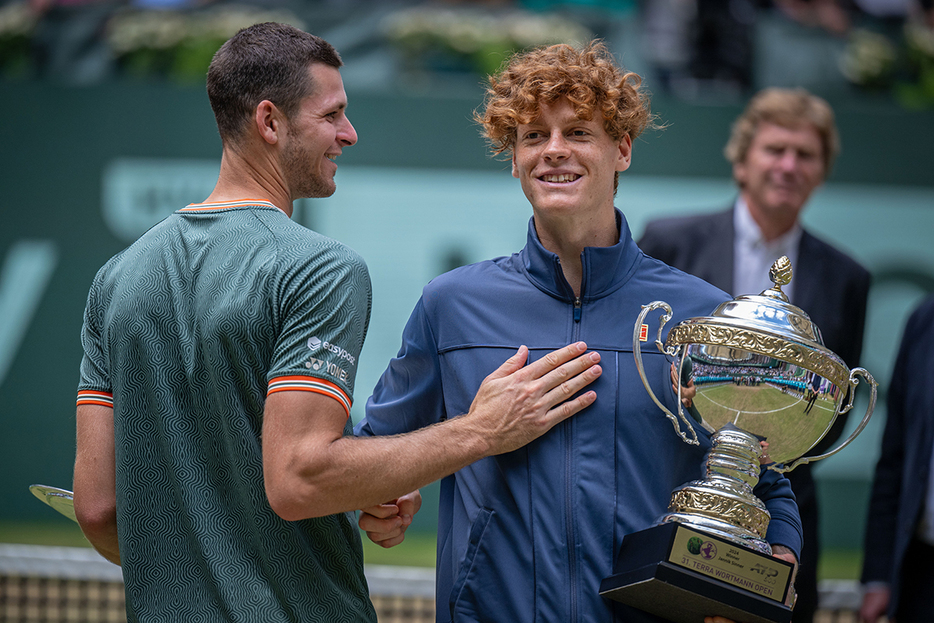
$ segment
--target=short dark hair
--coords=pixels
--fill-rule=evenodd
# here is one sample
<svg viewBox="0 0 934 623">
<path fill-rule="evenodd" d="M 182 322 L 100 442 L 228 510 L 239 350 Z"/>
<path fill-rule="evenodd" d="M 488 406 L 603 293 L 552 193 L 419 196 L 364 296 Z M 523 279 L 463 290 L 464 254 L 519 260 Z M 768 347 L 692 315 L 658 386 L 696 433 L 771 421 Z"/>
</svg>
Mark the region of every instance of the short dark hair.
<svg viewBox="0 0 934 623">
<path fill-rule="evenodd" d="M 335 48 L 324 40 L 287 24 L 268 22 L 251 26 L 241 30 L 224 44 L 214 56 L 207 73 L 207 91 L 222 142 L 237 141 L 242 135 L 257 105 L 264 100 L 272 102 L 289 118 L 296 112 L 302 99 L 313 93 L 314 86 L 308 70 L 312 63 L 320 63 L 336 68 L 341 67 L 343 63 Z"/>
</svg>

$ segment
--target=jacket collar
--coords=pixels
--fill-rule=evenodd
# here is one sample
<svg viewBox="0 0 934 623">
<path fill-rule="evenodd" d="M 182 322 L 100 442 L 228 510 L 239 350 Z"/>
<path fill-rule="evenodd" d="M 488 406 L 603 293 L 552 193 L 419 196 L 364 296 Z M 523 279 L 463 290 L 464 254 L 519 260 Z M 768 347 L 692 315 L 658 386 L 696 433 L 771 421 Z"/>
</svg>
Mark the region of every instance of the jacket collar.
<svg viewBox="0 0 934 623">
<path fill-rule="evenodd" d="M 619 240 L 615 245 L 608 247 L 586 247 L 581 255 L 583 274 L 581 298 L 584 302 L 602 297 L 622 286 L 630 277 L 641 254 L 632 238 L 630 229 L 623 213 L 616 209 L 616 220 L 619 233 Z M 538 238 L 533 218 L 529 221 L 526 247 L 519 253 L 522 263 L 529 279 L 540 289 L 555 297 L 572 301 L 574 297 L 572 289 L 564 277 L 558 256 L 544 248 Z"/>
</svg>

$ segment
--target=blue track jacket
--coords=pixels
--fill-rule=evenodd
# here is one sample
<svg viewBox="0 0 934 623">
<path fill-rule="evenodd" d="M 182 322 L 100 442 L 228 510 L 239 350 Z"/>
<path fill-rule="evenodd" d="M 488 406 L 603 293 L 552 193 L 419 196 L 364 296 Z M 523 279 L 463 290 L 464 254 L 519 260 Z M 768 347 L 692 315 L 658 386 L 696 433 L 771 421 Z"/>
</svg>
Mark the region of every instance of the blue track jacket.
<svg viewBox="0 0 934 623">
<path fill-rule="evenodd" d="M 623 536 L 651 526 L 665 513 L 674 487 L 703 476 L 703 457 L 710 446 L 708 434 L 699 429 L 700 447 L 684 443 L 647 393 L 636 371 L 632 350 L 633 327 L 642 305 L 657 300 L 667 301 L 675 313 L 666 330 L 684 318 L 709 315 L 728 295 L 707 283 L 644 255 L 633 241 L 624 216 L 617 212 L 621 240 L 613 247 L 584 249 L 582 294 L 577 300 L 562 273 L 558 257 L 541 246 L 530 220 L 527 246 L 519 253 L 463 267 L 440 276 L 427 285 L 404 330 L 401 349 L 382 376 L 368 402 L 365 419 L 356 426 L 357 435 L 387 435 L 412 431 L 467 412 L 482 380 L 524 344 L 530 348 L 530 361 L 579 339 L 601 354 L 603 374 L 587 388 L 597 391 L 597 402 L 520 450 L 478 461 L 442 481 L 439 513 L 436 596 L 438 621 L 544 622 L 656 621 L 654 617 L 598 596 L 600 580 L 611 574 Z M 801 522 L 787 479 L 766 469 L 755 492 L 772 514 L 767 539 L 800 552 Z M 644 365 L 656 396 L 676 412 L 667 359 L 655 347 L 659 313 L 649 315 L 648 341 L 642 345 Z"/>
</svg>

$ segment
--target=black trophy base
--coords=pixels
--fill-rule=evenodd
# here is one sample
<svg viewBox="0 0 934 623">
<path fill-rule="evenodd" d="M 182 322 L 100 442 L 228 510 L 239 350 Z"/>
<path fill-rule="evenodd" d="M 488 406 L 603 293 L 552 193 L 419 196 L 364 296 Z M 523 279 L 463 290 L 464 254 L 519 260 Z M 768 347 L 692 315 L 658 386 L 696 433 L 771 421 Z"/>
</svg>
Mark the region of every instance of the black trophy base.
<svg viewBox="0 0 934 623">
<path fill-rule="evenodd" d="M 744 623 L 787 623 L 791 622 L 792 610 L 782 602 L 789 589 L 793 565 L 677 523 L 667 523 L 626 536 L 621 547 L 614 575 L 604 579 L 600 588 L 600 595 L 677 623 L 703 623 L 706 616 L 720 616 Z"/>
</svg>

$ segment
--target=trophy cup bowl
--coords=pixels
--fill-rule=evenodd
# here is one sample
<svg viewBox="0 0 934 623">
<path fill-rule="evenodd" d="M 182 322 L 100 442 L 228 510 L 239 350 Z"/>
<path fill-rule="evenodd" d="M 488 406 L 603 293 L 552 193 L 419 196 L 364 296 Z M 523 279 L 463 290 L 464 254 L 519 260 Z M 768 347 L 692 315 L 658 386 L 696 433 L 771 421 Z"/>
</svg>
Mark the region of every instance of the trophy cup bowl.
<svg viewBox="0 0 934 623">
<path fill-rule="evenodd" d="M 765 538 L 770 516 L 764 504 L 752 493 L 763 467 L 785 473 L 800 465 L 827 458 L 851 443 L 865 429 L 874 408 L 878 385 L 865 368 L 848 369 L 842 360 L 823 345 L 820 332 L 804 311 L 791 304 L 780 288 L 791 281 L 792 268 L 785 256 L 774 263 L 769 273 L 774 286 L 758 295 L 739 296 L 720 305 L 710 316 L 686 319 L 670 329 L 665 344 L 661 340 L 664 326 L 672 316 L 671 306 L 659 300 L 644 306 L 634 326 L 633 347 L 637 370 L 648 393 L 686 443 L 699 444 L 695 425 L 710 433 L 712 447 L 706 458 L 706 478 L 684 484 L 673 491 L 668 511 L 652 528 L 625 536 L 614 575 L 604 580 L 600 592 L 605 596 L 676 621 L 701 622 L 704 616 L 719 615 L 739 621 L 790 622 L 794 596 L 792 565 L 771 556 L 771 549 Z M 678 365 L 678 411 L 676 416 L 655 396 L 644 371 L 639 336 L 648 312 L 663 310 L 655 342 L 658 349 Z M 870 384 L 871 396 L 865 416 L 850 436 L 834 449 L 818 456 L 804 456 L 826 435 L 839 415 L 851 410 L 860 376 Z M 686 389 L 692 386 L 693 396 L 685 414 Z"/>
</svg>

